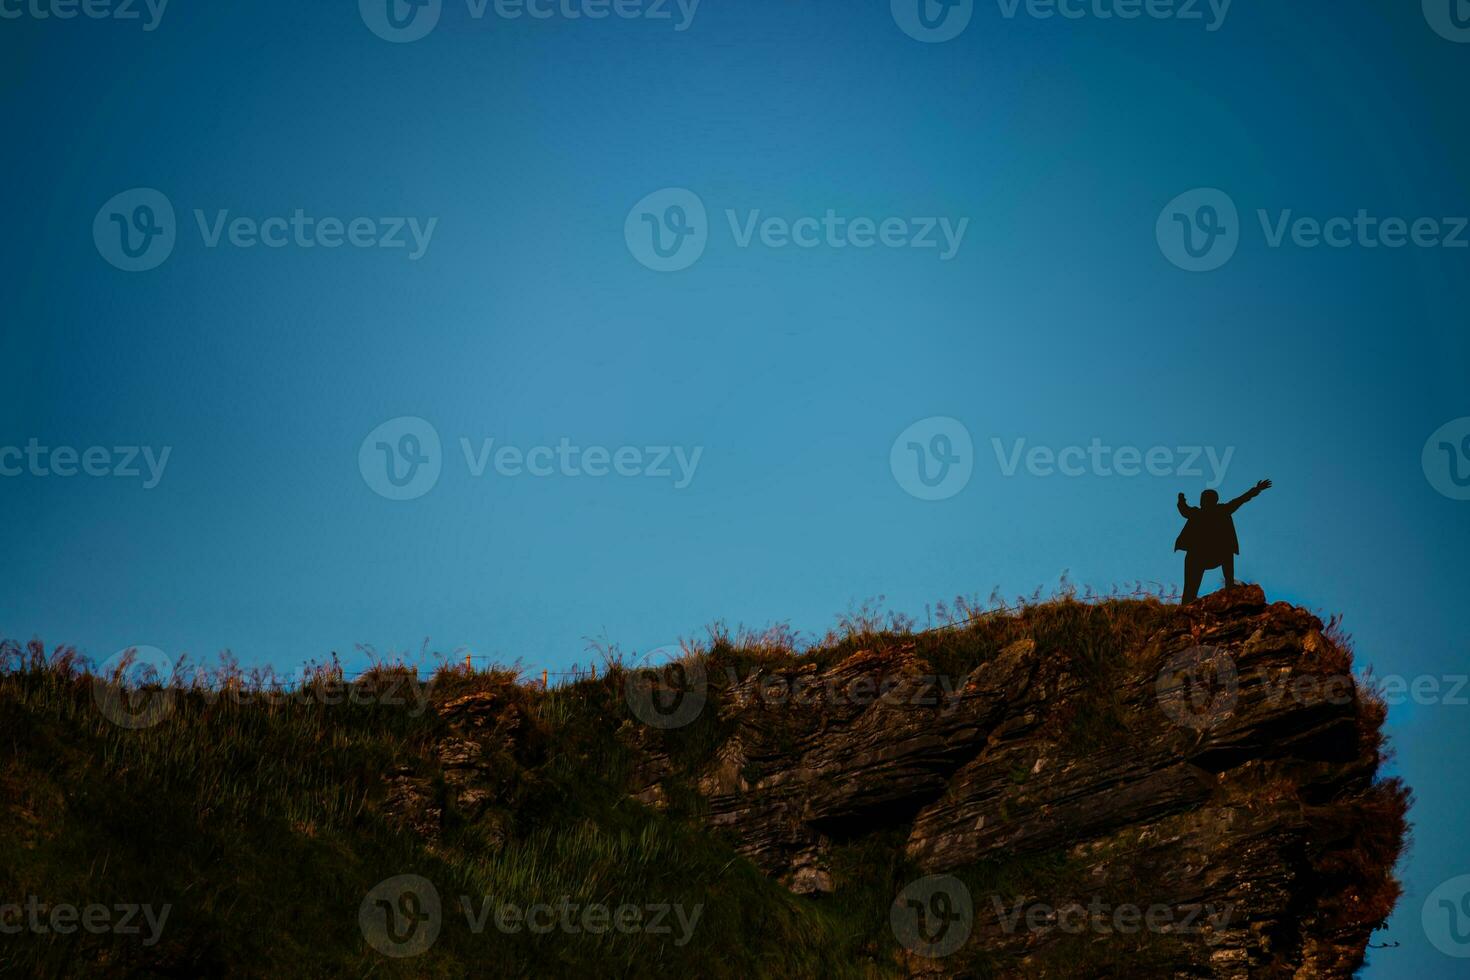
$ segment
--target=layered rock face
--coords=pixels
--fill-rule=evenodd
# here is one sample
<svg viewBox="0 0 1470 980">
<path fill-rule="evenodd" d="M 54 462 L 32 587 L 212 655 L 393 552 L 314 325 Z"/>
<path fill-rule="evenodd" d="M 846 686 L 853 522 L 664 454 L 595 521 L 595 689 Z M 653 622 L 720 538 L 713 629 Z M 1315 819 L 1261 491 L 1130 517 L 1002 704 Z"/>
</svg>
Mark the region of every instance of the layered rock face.
<svg viewBox="0 0 1470 980">
<path fill-rule="evenodd" d="M 1157 629 L 1111 667 L 1105 691 L 1023 636 L 960 677 L 945 677 L 917 653 L 913 639 L 853 654 L 823 670 L 813 664 L 764 667 L 733 683 L 718 699 L 723 740 L 698 785 L 708 804 L 708 825 L 732 837 L 741 852 L 796 893 L 818 897 L 837 888 L 829 859 L 834 846 L 886 827 L 907 831 L 903 854 L 920 875 L 954 873 L 974 883 L 1005 869 L 1047 866 L 1052 873 L 968 888 L 974 924 L 960 956 L 908 958 L 913 974 L 967 975 L 978 956 L 1003 976 L 1058 975 L 1047 949 L 1078 934 L 1098 940 L 1120 926 L 1112 913 L 1124 905 L 1154 919 L 1139 928 L 1152 961 L 1133 975 L 1345 977 L 1361 964 L 1369 934 L 1397 895 L 1390 868 L 1402 840 L 1402 790 L 1377 782 L 1382 708 L 1354 684 L 1347 654 L 1329 639 L 1315 615 L 1283 603 L 1269 604 L 1258 587 L 1241 587 L 1161 617 Z"/>
<path fill-rule="evenodd" d="M 473 820 L 484 814 L 487 805 L 501 799 L 524 770 L 529 753 L 525 740 L 527 724 L 522 706 L 494 691 L 476 691 L 436 705 L 436 712 L 447 721 L 447 732 L 434 742 L 431 749 L 446 789 L 442 800 L 431 778 L 418 774 L 414 765 L 398 765 L 384 775 L 384 810 L 389 816 L 431 842 L 439 840 L 446 801 L 462 819 Z M 491 827 L 490 836 L 493 841 L 504 840 L 503 828 Z"/>
</svg>

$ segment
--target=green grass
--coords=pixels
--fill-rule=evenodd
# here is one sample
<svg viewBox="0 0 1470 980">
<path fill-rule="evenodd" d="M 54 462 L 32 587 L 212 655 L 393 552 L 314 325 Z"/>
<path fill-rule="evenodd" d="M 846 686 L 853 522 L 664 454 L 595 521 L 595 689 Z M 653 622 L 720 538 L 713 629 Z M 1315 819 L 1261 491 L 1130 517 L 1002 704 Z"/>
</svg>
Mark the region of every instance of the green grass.
<svg viewBox="0 0 1470 980">
<path fill-rule="evenodd" d="M 853 928 L 839 908 L 796 899 L 700 826 L 689 791 L 666 816 L 627 800 L 629 750 L 612 734 L 628 713 L 614 678 L 541 694 L 484 674 L 439 677 L 435 702 L 486 686 L 525 701 L 535 728 L 527 740 L 533 764 L 513 773 L 491 814 L 508 825 L 509 837 L 496 847 L 484 824 L 456 812 L 429 748 L 448 728 L 433 711 L 414 716 L 411 705 L 325 704 L 306 698 L 264 699 L 256 689 L 246 704 L 204 689 L 177 693 L 172 713 L 157 726 L 134 731 L 111 724 L 93 704 L 92 681 L 65 653 L 31 653 L 24 668 L 0 673 L 0 738 L 10 751 L 0 775 L 0 905 L 36 895 L 43 903 L 171 905 L 161 942 L 145 948 L 137 937 L 21 933 L 0 943 L 0 974 L 49 976 L 134 975 L 431 976 L 870 975 L 866 967 L 849 967 Z M 528 907 L 537 903 L 666 904 L 699 910 L 693 940 L 678 945 L 679 934 L 505 934 L 489 923 L 476 934 L 460 905 L 463 895 L 477 912 L 485 900 Z M 410 960 L 389 960 L 367 946 L 358 925 L 358 906 L 378 881 L 399 874 L 418 874 L 434 883 L 444 905 L 443 928 L 430 953 Z M 412 764 L 445 809 L 443 836 L 431 846 L 383 813 L 383 774 L 401 764 Z M 681 770 L 692 780 L 693 758 Z"/>
<path fill-rule="evenodd" d="M 1076 675 L 1090 692 L 1064 720 L 1064 738 L 1116 738 L 1123 729 L 1110 695 L 1123 655 L 1178 612 L 1155 598 L 1081 601 L 1066 595 L 995 614 L 963 599 L 933 615 L 943 630 L 914 633 L 912 622 L 863 609 L 815 643 L 805 644 L 783 627 L 755 633 L 716 626 L 686 657 L 707 671 L 710 703 L 693 724 L 664 732 L 638 724 L 623 697 L 628 666 L 615 648 L 605 646 L 599 678 L 545 692 L 520 681 L 518 670 L 441 668 L 428 683 L 402 664 L 385 664 L 344 688 L 336 664 L 314 665 L 309 681 L 286 698 L 273 676 L 243 674 L 228 658 L 177 693 L 172 713 L 157 726 L 132 731 L 110 723 L 93 701 L 94 679 L 74 650 L 0 645 L 0 905 L 34 896 L 47 903 L 145 903 L 172 908 L 161 942 L 144 948 L 136 937 L 21 933 L 0 937 L 0 974 L 47 976 L 519 976 L 884 977 L 901 975 L 901 952 L 887 922 L 890 902 L 918 873 L 902 856 L 908 826 L 887 825 L 835 844 L 830 858 L 836 893 L 816 900 L 792 896 L 704 826 L 697 779 L 730 729 L 717 710 L 731 683 L 761 668 L 835 664 L 859 649 L 909 643 L 937 674 L 959 678 L 1019 639 L 1032 639 L 1047 669 Z M 564 896 L 577 904 L 677 904 L 699 916 L 692 941 L 642 932 L 540 935 L 471 929 L 460 903 L 556 904 Z M 476 691 L 493 691 L 522 724 L 515 742 L 485 757 L 493 794 L 483 812 L 462 812 L 433 750 L 450 728 L 438 711 L 420 709 Z M 433 882 L 443 902 L 443 925 L 431 951 L 413 959 L 387 959 L 368 945 L 358 925 L 359 905 L 379 881 L 411 873 Z M 975 895 L 1063 887 L 1078 870 L 1054 855 L 962 870 Z M 407 765 L 443 816 L 439 839 L 426 841 L 387 812 L 385 774 Z M 637 743 L 668 754 L 667 810 L 653 811 L 628 799 Z M 1102 976 L 1113 970 L 1109 955 L 1143 963 L 1148 950 L 1083 950 Z M 390 681 L 412 695 L 390 705 L 370 695 Z M 976 951 L 970 968 L 983 977 L 1006 966 Z"/>
</svg>

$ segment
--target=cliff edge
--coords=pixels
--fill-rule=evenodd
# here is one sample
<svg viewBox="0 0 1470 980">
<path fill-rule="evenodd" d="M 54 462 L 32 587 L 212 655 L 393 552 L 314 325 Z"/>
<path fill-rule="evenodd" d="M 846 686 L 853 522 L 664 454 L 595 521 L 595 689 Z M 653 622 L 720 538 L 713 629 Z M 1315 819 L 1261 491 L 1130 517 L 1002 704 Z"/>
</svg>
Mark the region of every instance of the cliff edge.
<svg viewBox="0 0 1470 980">
<path fill-rule="evenodd" d="M 428 678 L 410 664 L 380 664 L 354 680 L 327 663 L 291 685 L 241 670 L 227 657 L 216 670 L 131 687 L 97 675 L 74 650 L 0 641 L 0 925 L 0 972 L 22 975 L 254 976 L 1151 977 L 1347 977 L 1400 895 L 1393 869 L 1407 838 L 1408 789 L 1382 776 L 1384 703 L 1354 676 L 1347 638 L 1311 614 L 1243 586 L 1183 607 L 1150 598 L 1059 599 L 946 617 L 931 631 L 860 616 L 808 649 L 780 628 L 757 635 L 721 630 L 667 662 L 633 665 L 610 649 L 596 672 L 549 690 L 514 667 L 479 671 L 446 664 Z M 70 929 L 118 913 L 148 929 Z"/>
</svg>

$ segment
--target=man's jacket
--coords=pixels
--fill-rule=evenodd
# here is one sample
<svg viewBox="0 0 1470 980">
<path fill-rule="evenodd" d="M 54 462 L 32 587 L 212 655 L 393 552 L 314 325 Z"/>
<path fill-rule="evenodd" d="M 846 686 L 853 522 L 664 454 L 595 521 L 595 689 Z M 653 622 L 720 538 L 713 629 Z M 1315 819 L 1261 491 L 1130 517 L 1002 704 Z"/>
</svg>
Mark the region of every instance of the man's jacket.
<svg viewBox="0 0 1470 980">
<path fill-rule="evenodd" d="M 1239 543 L 1232 515 L 1242 505 L 1255 497 L 1261 491 L 1254 489 L 1230 501 L 1212 506 L 1195 508 L 1179 501 L 1178 508 L 1187 523 L 1175 541 L 1175 550 L 1218 560 L 1228 555 L 1239 554 Z"/>
</svg>

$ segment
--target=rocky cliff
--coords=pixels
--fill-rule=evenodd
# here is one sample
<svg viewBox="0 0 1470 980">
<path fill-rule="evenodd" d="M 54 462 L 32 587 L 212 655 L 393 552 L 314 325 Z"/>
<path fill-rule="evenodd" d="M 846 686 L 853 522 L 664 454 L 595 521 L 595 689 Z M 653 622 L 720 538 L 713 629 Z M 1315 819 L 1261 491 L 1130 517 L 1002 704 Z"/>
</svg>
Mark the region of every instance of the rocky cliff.
<svg viewBox="0 0 1470 980">
<path fill-rule="evenodd" d="M 763 662 L 720 673 L 718 655 L 709 664 L 720 733 L 712 757 L 697 774 L 708 825 L 791 891 L 820 902 L 842 887 L 830 867 L 833 847 L 887 830 L 901 838 L 901 858 L 946 889 L 946 908 L 969 907 L 974 923 L 959 950 L 905 949 L 904 968 L 914 974 L 1084 975 L 1078 961 L 1110 945 L 1137 975 L 1336 977 L 1350 975 L 1362 962 L 1367 939 L 1398 897 L 1391 869 L 1403 841 L 1406 794 L 1396 783 L 1380 783 L 1382 705 L 1353 680 L 1349 654 L 1316 616 L 1244 587 L 1141 617 L 1077 605 L 1059 624 L 1057 610 L 1023 612 L 987 627 L 994 651 L 961 673 L 947 673 L 953 640 L 892 637 L 832 658 Z M 659 739 L 644 737 L 639 799 L 656 803 L 662 796 Z"/>
<path fill-rule="evenodd" d="M 1361 965 L 1370 934 L 1399 898 L 1393 868 L 1406 839 L 1407 790 L 1381 776 L 1383 703 L 1354 680 L 1347 638 L 1311 614 L 1242 587 L 1184 608 L 1154 598 L 1035 601 L 977 615 L 939 615 L 944 627 L 922 631 L 860 615 L 816 645 L 797 645 L 782 629 L 755 636 L 719 630 L 676 662 L 644 670 L 610 653 L 596 676 L 546 691 L 514 670 L 446 666 L 428 678 L 410 665 L 381 665 L 351 682 L 325 667 L 291 690 L 232 665 L 175 690 L 117 690 L 69 648 L 0 643 L 0 919 L 20 909 L 26 927 L 0 944 L 0 974 L 59 976 L 375 976 L 1028 977 L 1345 977 Z M 50 907 L 125 908 L 159 912 L 157 935 L 51 929 Z M 525 929 L 533 909 L 556 922 Z M 119 715 L 123 704 L 160 709 Z"/>
</svg>

